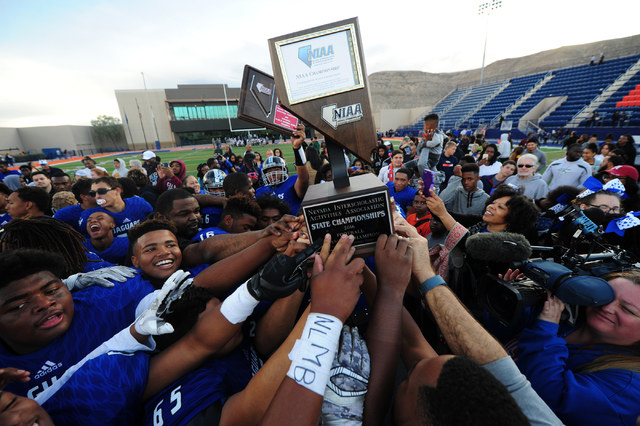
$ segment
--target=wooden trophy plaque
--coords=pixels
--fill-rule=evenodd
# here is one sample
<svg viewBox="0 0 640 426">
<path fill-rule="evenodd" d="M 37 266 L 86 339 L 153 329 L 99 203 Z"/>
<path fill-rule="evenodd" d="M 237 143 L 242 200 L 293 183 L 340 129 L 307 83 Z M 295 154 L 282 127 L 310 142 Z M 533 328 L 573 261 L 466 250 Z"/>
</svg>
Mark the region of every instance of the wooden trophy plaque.
<svg viewBox="0 0 640 426">
<path fill-rule="evenodd" d="M 298 118 L 285 109 L 279 104 L 278 97 L 275 86 L 275 82 L 273 77 L 253 67 L 246 65 L 244 70 L 238 107 L 238 118 L 239 118 L 284 134 L 291 135 L 295 130 L 298 123 Z"/>
<path fill-rule="evenodd" d="M 373 252 L 377 238 L 381 233 L 390 234 L 393 230 L 388 188 L 373 175 L 365 175 L 349 178 L 344 158 L 343 147 L 370 164 L 370 153 L 378 146 L 371 105 L 357 17 L 270 39 L 269 44 L 276 88 L 281 105 L 325 135 L 334 181 L 310 186 L 303 200 L 302 207 L 312 241 L 330 231 L 334 244 L 342 233 L 355 235 L 356 254 L 367 255 Z"/>
</svg>

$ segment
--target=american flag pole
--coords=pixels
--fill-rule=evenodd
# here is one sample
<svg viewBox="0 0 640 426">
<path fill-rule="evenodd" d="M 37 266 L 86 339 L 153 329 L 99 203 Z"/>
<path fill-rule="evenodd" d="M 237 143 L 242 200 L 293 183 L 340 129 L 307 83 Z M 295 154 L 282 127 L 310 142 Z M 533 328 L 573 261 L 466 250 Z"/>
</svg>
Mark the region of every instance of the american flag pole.
<svg viewBox="0 0 640 426">
<path fill-rule="evenodd" d="M 132 135 L 131 130 L 129 123 L 128 117 L 125 111 L 125 120 L 126 124 L 129 134 L 131 142 L 131 145 L 135 147 L 135 146 Z"/>
<path fill-rule="evenodd" d="M 145 132 L 142 119 L 142 114 L 140 110 L 139 104 L 137 98 L 135 98 L 137 108 L 139 116 L 142 132 L 144 137 L 146 150 L 149 150 L 148 143 Z"/>
</svg>

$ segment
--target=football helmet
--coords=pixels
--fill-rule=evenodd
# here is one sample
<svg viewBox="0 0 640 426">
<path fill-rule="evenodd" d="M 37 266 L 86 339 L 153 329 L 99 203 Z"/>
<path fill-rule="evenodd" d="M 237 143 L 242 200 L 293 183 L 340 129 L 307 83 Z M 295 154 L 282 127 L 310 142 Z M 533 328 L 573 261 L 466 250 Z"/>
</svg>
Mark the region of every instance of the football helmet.
<svg viewBox="0 0 640 426">
<path fill-rule="evenodd" d="M 265 185 L 276 185 L 285 182 L 288 178 L 286 164 L 285 160 L 279 157 L 275 156 L 271 156 L 266 159 L 263 163 L 262 167 L 263 173 L 263 181 Z"/>
<path fill-rule="evenodd" d="M 225 197 L 225 193 L 223 187 L 223 182 L 226 175 L 224 172 L 218 169 L 210 169 L 205 175 L 203 179 L 203 184 L 208 193 L 218 196 Z"/>
</svg>

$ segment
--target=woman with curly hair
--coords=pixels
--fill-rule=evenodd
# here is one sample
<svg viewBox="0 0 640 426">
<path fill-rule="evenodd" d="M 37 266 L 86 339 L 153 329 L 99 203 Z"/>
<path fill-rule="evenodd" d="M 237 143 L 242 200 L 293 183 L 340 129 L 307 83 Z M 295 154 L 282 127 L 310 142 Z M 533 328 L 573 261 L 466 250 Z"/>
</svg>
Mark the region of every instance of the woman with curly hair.
<svg viewBox="0 0 640 426">
<path fill-rule="evenodd" d="M 531 199 L 521 194 L 511 187 L 505 186 L 499 186 L 488 199 L 485 204 L 485 210 L 482 217 L 482 221 L 471 227 L 469 230 L 471 234 L 482 232 L 494 232 L 503 231 L 523 234 L 527 238 L 535 236 L 535 225 L 539 215 L 539 211 L 533 203 Z"/>
<path fill-rule="evenodd" d="M 498 160 L 499 154 L 498 149 L 496 144 L 488 144 L 484 149 L 477 163 L 480 169 L 479 175 L 482 176 L 494 175 L 500 171 L 501 164 Z"/>
</svg>

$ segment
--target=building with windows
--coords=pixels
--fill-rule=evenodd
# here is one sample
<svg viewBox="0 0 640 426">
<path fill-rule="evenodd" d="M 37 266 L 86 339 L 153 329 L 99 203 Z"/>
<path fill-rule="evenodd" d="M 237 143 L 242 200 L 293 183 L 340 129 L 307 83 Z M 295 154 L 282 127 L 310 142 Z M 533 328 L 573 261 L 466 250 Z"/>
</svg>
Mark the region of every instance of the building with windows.
<svg viewBox="0 0 640 426">
<path fill-rule="evenodd" d="M 248 131 L 257 128 L 254 124 L 238 119 L 237 112 L 240 88 L 232 88 L 222 84 L 202 84 L 200 85 L 180 85 L 175 89 L 123 90 L 115 91 L 122 121 L 129 146 L 133 149 L 155 149 L 162 147 L 208 144 L 214 138 L 223 138 L 227 136 L 240 136 Z"/>
</svg>

